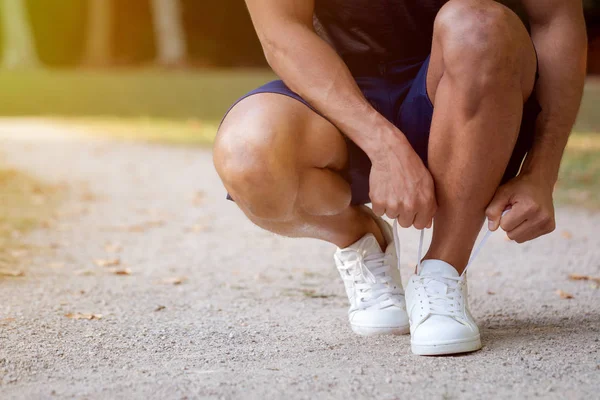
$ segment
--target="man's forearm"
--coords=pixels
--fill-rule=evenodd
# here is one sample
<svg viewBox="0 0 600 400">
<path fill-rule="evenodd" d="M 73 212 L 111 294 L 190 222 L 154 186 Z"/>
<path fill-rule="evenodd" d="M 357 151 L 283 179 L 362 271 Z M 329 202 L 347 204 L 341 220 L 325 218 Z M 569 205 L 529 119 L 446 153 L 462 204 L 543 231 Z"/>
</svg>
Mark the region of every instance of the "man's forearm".
<svg viewBox="0 0 600 400">
<path fill-rule="evenodd" d="M 395 127 L 373 108 L 363 95 L 347 67 L 337 53 L 311 29 L 300 24 L 293 24 L 285 27 L 285 32 L 279 32 L 279 37 L 284 37 L 285 41 L 265 37 L 261 39 L 268 62 L 274 70 L 292 90 L 299 94 L 331 121 L 370 156 L 375 156 L 386 136 L 393 135 L 409 148 L 408 141 Z"/>
<path fill-rule="evenodd" d="M 553 185 L 557 179 L 561 159 L 580 106 L 585 77 L 587 42 L 583 16 L 563 14 L 545 24 L 532 24 L 532 36 L 538 53 L 540 77 L 536 87 L 537 95 L 542 111 L 537 121 L 536 134 L 533 147 L 527 157 L 523 167 L 523 172 L 535 175 L 546 182 Z"/>
</svg>

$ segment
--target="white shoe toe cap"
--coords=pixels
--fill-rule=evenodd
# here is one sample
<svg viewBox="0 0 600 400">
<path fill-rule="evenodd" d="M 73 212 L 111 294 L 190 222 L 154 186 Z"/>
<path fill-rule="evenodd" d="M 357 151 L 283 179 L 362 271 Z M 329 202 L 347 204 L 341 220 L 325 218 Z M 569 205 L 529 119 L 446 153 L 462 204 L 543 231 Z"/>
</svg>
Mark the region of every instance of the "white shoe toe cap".
<svg viewBox="0 0 600 400">
<path fill-rule="evenodd" d="M 408 327 L 409 323 L 407 314 L 404 308 L 397 306 L 391 306 L 384 309 L 370 309 L 353 311 L 350 316 L 350 322 L 353 326 L 374 328 L 402 329 Z"/>
<path fill-rule="evenodd" d="M 479 331 L 476 325 L 460 322 L 453 318 L 447 316 L 433 315 L 428 318 L 411 332 L 412 342 L 423 343 L 440 343 L 467 340 L 479 337 Z"/>
</svg>

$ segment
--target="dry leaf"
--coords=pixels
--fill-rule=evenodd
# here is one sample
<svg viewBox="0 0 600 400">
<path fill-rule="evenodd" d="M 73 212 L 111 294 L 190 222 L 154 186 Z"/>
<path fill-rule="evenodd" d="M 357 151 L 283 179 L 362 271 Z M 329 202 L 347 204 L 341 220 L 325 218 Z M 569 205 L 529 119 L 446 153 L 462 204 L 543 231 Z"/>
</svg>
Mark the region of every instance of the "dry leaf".
<svg viewBox="0 0 600 400">
<path fill-rule="evenodd" d="M 89 191 L 87 191 L 81 195 L 80 200 L 84 202 L 93 202 L 98 200 L 99 198 L 98 196 L 93 193 Z"/>
<path fill-rule="evenodd" d="M 205 193 L 201 191 L 197 191 L 194 195 L 194 196 L 192 200 L 192 204 L 195 206 L 200 206 L 204 202 L 205 194 Z"/>
<path fill-rule="evenodd" d="M 77 275 L 84 276 L 90 276 L 95 275 L 95 271 L 87 269 L 80 269 L 73 272 Z"/>
<path fill-rule="evenodd" d="M 0 276 L 17 277 L 21 277 L 25 275 L 23 271 L 22 270 L 8 269 L 0 269 Z"/>
<path fill-rule="evenodd" d="M 48 264 L 49 269 L 50 268 L 64 268 L 65 266 L 65 264 L 61 262 L 52 262 Z"/>
<path fill-rule="evenodd" d="M 114 258 L 116 259 L 98 259 L 94 260 L 94 262 L 97 266 L 102 267 L 110 267 L 117 266 L 121 264 L 121 262 L 119 258 Z"/>
<path fill-rule="evenodd" d="M 557 294 L 563 299 L 572 299 L 574 298 L 573 295 L 569 294 L 570 293 L 565 292 L 562 290 L 557 290 L 556 293 Z"/>
<path fill-rule="evenodd" d="M 572 239 L 573 236 L 571 232 L 567 230 L 563 230 L 561 234 L 563 238 L 568 239 Z"/>
<path fill-rule="evenodd" d="M 187 228 L 186 229 L 187 232 L 191 232 L 195 233 L 202 232 L 207 230 L 207 228 L 205 225 L 201 224 L 196 224 L 192 226 Z"/>
<path fill-rule="evenodd" d="M 301 289 L 300 292 L 305 296 L 311 298 L 327 299 L 326 298 L 334 297 L 333 295 L 329 295 L 320 293 L 318 293 L 314 290 L 305 289 Z"/>
<path fill-rule="evenodd" d="M 187 281 L 187 278 L 185 277 L 169 277 L 171 278 L 166 278 L 161 281 L 163 283 L 168 284 L 179 285 Z"/>
<path fill-rule="evenodd" d="M 143 223 L 125 226 L 121 226 L 117 228 L 118 230 L 135 233 L 139 232 L 143 232 L 147 230 L 155 227 L 159 227 L 165 225 L 165 221 L 161 219 L 157 220 L 148 221 Z"/>
<path fill-rule="evenodd" d="M 168 219 L 172 217 L 172 214 L 166 211 L 158 209 L 152 208 L 142 208 L 136 210 L 137 213 L 142 215 L 146 215 L 153 219 Z"/>
<path fill-rule="evenodd" d="M 115 268 L 111 268 L 109 271 L 114 274 L 117 275 L 131 275 L 132 271 L 128 268 L 122 269 Z"/>
<path fill-rule="evenodd" d="M 109 253 L 117 253 L 122 251 L 122 247 L 120 244 L 116 243 L 106 243 L 104 247 L 104 250 Z"/>
<path fill-rule="evenodd" d="M 166 309 L 166 307 L 162 305 L 159 305 L 154 311 L 156 312 L 161 311 L 165 309 Z"/>
<path fill-rule="evenodd" d="M 91 314 L 71 313 L 67 313 L 66 315 L 65 313 L 65 317 L 76 320 L 84 319 L 89 320 L 97 320 L 103 318 L 102 314 Z"/>
<path fill-rule="evenodd" d="M 586 281 L 592 281 L 597 283 L 600 284 L 600 277 L 593 277 L 585 275 L 577 274 L 570 274 L 569 277 L 570 280 L 574 280 L 579 281 L 577 280 Z"/>
</svg>

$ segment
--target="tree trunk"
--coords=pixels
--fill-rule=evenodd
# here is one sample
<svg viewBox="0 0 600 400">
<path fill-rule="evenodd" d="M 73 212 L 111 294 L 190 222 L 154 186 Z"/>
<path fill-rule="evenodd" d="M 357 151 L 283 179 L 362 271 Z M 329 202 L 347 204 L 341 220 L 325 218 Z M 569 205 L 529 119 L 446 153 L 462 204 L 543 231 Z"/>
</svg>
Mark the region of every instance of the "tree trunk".
<svg viewBox="0 0 600 400">
<path fill-rule="evenodd" d="M 155 38 L 157 49 L 157 64 L 170 66 L 183 64 L 186 60 L 187 45 L 181 17 L 181 7 L 180 0 L 152 0 L 152 12 L 154 23 Z"/>
<path fill-rule="evenodd" d="M 29 20 L 26 5 L 23 0 L 0 0 L 0 10 L 1 18 L 0 25 L 3 29 L 3 55 L 2 66 L 9 69 L 34 67 L 39 65 L 34 39 Z"/>
<path fill-rule="evenodd" d="M 84 60 L 85 64 L 96 66 L 105 66 L 110 64 L 112 59 L 112 42 L 113 20 L 113 0 L 88 0 L 87 25 L 85 52 Z"/>
</svg>

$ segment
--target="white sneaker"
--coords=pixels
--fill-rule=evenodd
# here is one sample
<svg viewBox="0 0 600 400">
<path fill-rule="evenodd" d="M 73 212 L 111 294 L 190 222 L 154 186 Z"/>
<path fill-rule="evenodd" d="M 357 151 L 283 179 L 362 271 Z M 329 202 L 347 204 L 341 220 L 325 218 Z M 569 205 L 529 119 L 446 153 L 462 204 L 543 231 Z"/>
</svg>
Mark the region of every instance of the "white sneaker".
<svg viewBox="0 0 600 400">
<path fill-rule="evenodd" d="M 410 321 L 411 343 L 412 353 L 419 355 L 442 355 L 469 352 L 478 350 L 482 347 L 479 330 L 468 309 L 467 300 L 467 284 L 465 274 L 459 276 L 456 270 L 448 263 L 438 260 L 424 260 L 417 274 L 411 277 L 406 289 L 406 302 Z"/>
<path fill-rule="evenodd" d="M 381 229 L 388 245 L 384 254 L 374 235 L 368 234 L 346 249 L 338 249 L 334 256 L 334 260 L 344 282 L 348 298 L 350 302 L 349 319 L 352 329 L 357 334 L 366 336 L 381 334 L 404 334 L 409 332 L 409 326 L 397 257 L 393 236 L 392 227 L 382 219 L 374 216 L 377 223 Z"/>
</svg>

